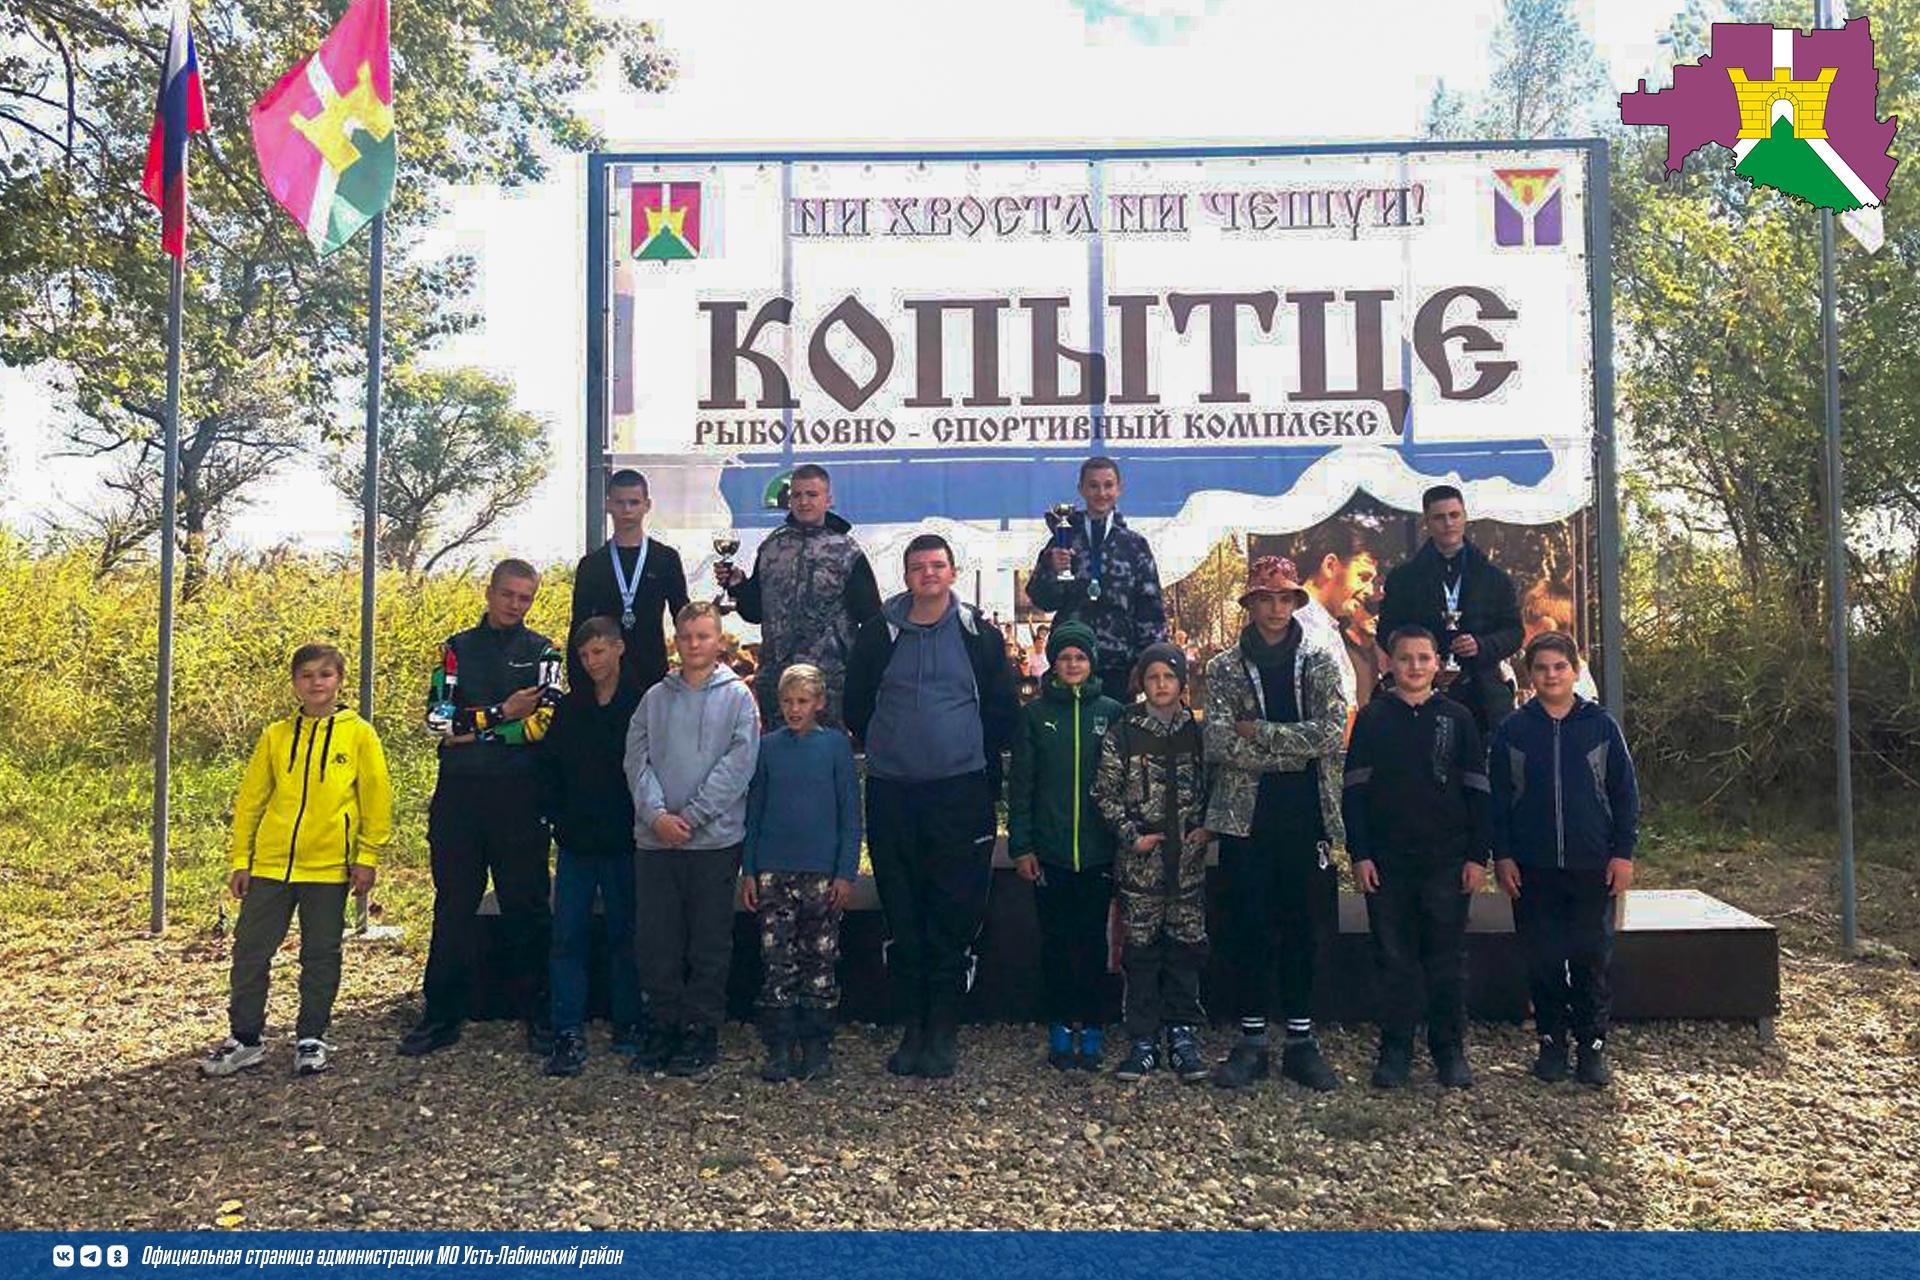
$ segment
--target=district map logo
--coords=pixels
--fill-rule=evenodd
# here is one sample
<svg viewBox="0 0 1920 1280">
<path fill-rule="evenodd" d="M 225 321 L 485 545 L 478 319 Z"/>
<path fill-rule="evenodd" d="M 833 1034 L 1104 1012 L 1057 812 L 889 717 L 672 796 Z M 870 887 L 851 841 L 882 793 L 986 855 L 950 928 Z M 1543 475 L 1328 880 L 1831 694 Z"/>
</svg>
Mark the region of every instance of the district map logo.
<svg viewBox="0 0 1920 1280">
<path fill-rule="evenodd" d="M 1497 246 L 1551 246 L 1563 243 L 1563 203 L 1559 168 L 1539 169 L 1494 169 L 1494 241 Z"/>
<path fill-rule="evenodd" d="M 1813 205 L 1842 212 L 1881 204 L 1896 164 L 1888 153 L 1898 121 L 1876 119 L 1877 75 L 1868 18 L 1856 18 L 1839 28 L 1804 32 L 1758 24 L 1713 24 L 1710 55 L 1691 65 L 1676 66 L 1672 88 L 1649 94 L 1642 79 L 1638 91 L 1620 96 L 1621 120 L 1628 125 L 1664 125 L 1668 132 L 1667 171 L 1678 173 L 1686 156 L 1710 142 L 1733 149 L 1739 161 L 1735 172 L 1759 186 L 1768 186 Z"/>
<path fill-rule="evenodd" d="M 664 262 L 702 257 L 702 184 L 695 182 L 636 182 L 632 187 L 631 246 L 635 260 Z"/>
</svg>

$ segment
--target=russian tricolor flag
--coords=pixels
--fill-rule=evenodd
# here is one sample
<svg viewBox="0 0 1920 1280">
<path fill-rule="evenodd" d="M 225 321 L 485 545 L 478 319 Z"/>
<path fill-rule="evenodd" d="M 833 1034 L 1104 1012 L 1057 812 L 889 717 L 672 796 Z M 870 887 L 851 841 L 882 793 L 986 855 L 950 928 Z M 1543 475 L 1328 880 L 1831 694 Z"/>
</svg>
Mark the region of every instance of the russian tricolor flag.
<svg viewBox="0 0 1920 1280">
<path fill-rule="evenodd" d="M 207 116 L 198 66 L 184 0 L 175 0 L 166 62 L 142 183 L 144 194 L 163 211 L 163 250 L 176 257 L 184 257 L 187 198 L 187 134 L 207 130 Z"/>
</svg>

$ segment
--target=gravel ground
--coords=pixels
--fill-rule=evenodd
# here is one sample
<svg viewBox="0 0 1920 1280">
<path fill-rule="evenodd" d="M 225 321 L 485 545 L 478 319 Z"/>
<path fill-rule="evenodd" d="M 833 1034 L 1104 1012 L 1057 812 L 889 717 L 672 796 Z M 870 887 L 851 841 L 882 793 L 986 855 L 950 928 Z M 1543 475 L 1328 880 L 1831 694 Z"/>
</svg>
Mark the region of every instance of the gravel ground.
<svg viewBox="0 0 1920 1280">
<path fill-rule="evenodd" d="M 1399 1228 L 1920 1227 L 1920 976 L 1902 957 L 1850 963 L 1787 951 L 1784 1014 L 1769 1045 L 1747 1024 L 1636 1024 L 1617 1029 L 1614 1088 L 1542 1087 L 1524 1073 L 1532 1045 L 1522 1027 L 1479 1024 L 1472 1030 L 1477 1089 L 1447 1095 L 1430 1082 L 1389 1097 L 1363 1087 L 1374 1038 L 1366 1027 L 1329 1028 L 1322 1036 L 1348 1087 L 1325 1098 L 1276 1082 L 1239 1096 L 1161 1076 L 1135 1087 L 1040 1066 L 1036 1027 L 969 1028 L 960 1073 L 951 1082 L 896 1081 L 880 1069 L 892 1032 L 851 1027 L 837 1041 L 838 1077 L 825 1085 L 762 1085 L 749 1029 L 728 1027 L 722 1066 L 704 1082 L 630 1076 L 596 1030 L 588 1073 L 571 1082 L 542 1079 L 510 1024 L 475 1025 L 460 1045 L 421 1061 L 398 1059 L 392 1041 L 411 1019 L 418 962 L 390 944 L 352 944 L 336 1029 L 337 1069 L 316 1079 L 293 1079 L 288 1041 L 276 1039 L 269 1063 L 230 1082 L 203 1082 L 193 1063 L 224 1031 L 224 945 L 179 937 L 12 943 L 0 958 L 9 979 L 0 995 L 0 1229 L 204 1228 Z M 295 969 L 289 948 L 276 971 L 273 1026 L 287 1025 Z"/>
</svg>

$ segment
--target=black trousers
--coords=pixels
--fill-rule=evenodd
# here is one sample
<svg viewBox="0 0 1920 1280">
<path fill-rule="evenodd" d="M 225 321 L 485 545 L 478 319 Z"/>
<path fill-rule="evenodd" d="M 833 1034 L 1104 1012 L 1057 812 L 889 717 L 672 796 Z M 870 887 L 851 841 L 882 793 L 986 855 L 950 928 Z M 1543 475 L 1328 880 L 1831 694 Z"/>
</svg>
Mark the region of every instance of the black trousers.
<svg viewBox="0 0 1920 1280">
<path fill-rule="evenodd" d="M 1040 932 L 1040 955 L 1049 1021 L 1061 1024 L 1077 1023 L 1098 1026 L 1104 1017 L 1103 998 L 1108 955 L 1108 924 L 1113 894 L 1113 877 L 1109 866 L 1078 870 L 1043 864 L 1042 878 L 1033 885 Z"/>
<path fill-rule="evenodd" d="M 1123 1019 L 1130 1041 L 1156 1040 L 1163 1027 L 1203 1024 L 1207 1017 L 1200 1000 L 1200 979 L 1208 958 L 1207 943 L 1185 943 L 1169 938 L 1163 930 L 1152 942 L 1140 945 L 1129 942 L 1122 950 L 1122 966 L 1126 977 Z"/>
<path fill-rule="evenodd" d="M 1101 683 L 1102 693 L 1126 706 L 1135 701 L 1130 689 L 1132 662 L 1099 665 L 1096 673 Z"/>
<path fill-rule="evenodd" d="M 654 1025 L 718 1029 L 725 1020 L 727 982 L 732 958 L 735 895 L 743 845 L 697 849 L 641 849 L 636 856 L 636 963 Z"/>
<path fill-rule="evenodd" d="M 1462 863 L 1449 859 L 1435 865 L 1397 865 L 1391 859 L 1379 861 L 1380 886 L 1365 898 L 1375 956 L 1381 1031 L 1389 1038 L 1410 1039 L 1424 1011 L 1430 1046 L 1461 1043 L 1465 1034 L 1466 954 L 1464 938 L 1471 896 L 1461 891 Z"/>
<path fill-rule="evenodd" d="M 1522 866 L 1520 895 L 1513 903 L 1515 929 L 1527 959 L 1529 981 L 1537 1031 L 1542 1036 L 1561 1036 L 1570 1031 L 1583 1042 L 1606 1037 L 1611 1012 L 1610 962 L 1614 931 L 1614 904 L 1602 870 Z"/>
<path fill-rule="evenodd" d="M 435 888 L 432 931 L 424 987 L 427 1020 L 457 1021 L 466 1017 L 478 936 L 477 912 L 491 876 L 507 942 L 506 995 L 513 1014 L 526 1020 L 540 1017 L 547 1007 L 546 981 L 551 929 L 548 831 L 538 816 L 532 777 L 441 774 L 430 803 L 428 830 L 431 872 Z"/>
<path fill-rule="evenodd" d="M 1337 921 L 1337 877 L 1320 836 L 1310 831 L 1263 828 L 1257 815 L 1250 837 L 1220 836 L 1220 871 L 1225 878 L 1227 917 L 1222 941 L 1233 964 L 1237 1017 L 1312 1018 L 1313 986 L 1319 951 L 1331 936 Z"/>
<path fill-rule="evenodd" d="M 888 926 L 887 966 L 899 1015 L 908 1022 L 942 1018 L 955 1022 L 969 977 L 972 945 L 985 918 L 996 818 L 985 771 L 924 782 L 904 782 L 868 777 L 866 794 L 867 837 L 875 882 Z"/>
</svg>

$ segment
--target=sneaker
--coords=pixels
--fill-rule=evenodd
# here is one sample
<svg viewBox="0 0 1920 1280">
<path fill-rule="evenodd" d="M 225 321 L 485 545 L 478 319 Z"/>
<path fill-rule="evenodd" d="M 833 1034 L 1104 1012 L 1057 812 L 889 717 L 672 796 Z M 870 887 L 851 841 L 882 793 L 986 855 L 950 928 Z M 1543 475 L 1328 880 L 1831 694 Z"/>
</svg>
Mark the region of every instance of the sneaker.
<svg viewBox="0 0 1920 1280">
<path fill-rule="evenodd" d="M 1466 1058 L 1463 1044 L 1456 1041 L 1448 1043 L 1430 1046 L 1435 1067 L 1436 1078 L 1442 1087 L 1450 1089 L 1473 1088 L 1474 1078 Z"/>
<path fill-rule="evenodd" d="M 309 1076 L 318 1074 L 328 1069 L 330 1045 L 318 1038 L 302 1038 L 295 1045 L 295 1073 L 299 1076 Z"/>
<path fill-rule="evenodd" d="M 1412 1044 L 1409 1039 L 1383 1036 L 1370 1082 L 1373 1088 L 1385 1090 L 1403 1088 L 1409 1085 L 1412 1065 Z"/>
<path fill-rule="evenodd" d="M 899 1046 L 886 1062 L 886 1071 L 898 1076 L 911 1076 L 919 1073 L 921 1060 L 926 1048 L 925 1032 L 922 1023 L 916 1019 L 906 1023 Z"/>
<path fill-rule="evenodd" d="M 1577 1055 L 1576 1078 L 1580 1083 L 1595 1087 L 1603 1087 L 1611 1082 L 1612 1071 L 1605 1057 L 1604 1039 L 1596 1038 L 1580 1044 Z"/>
<path fill-rule="evenodd" d="M 1289 1039 L 1283 1047 L 1282 1062 L 1282 1076 L 1317 1092 L 1329 1092 L 1338 1088 L 1338 1077 L 1324 1058 L 1315 1039 L 1308 1036 L 1300 1039 Z"/>
<path fill-rule="evenodd" d="M 584 1069 L 588 1055 L 588 1049 L 584 1038 L 580 1032 L 571 1030 L 556 1032 L 553 1037 L 553 1047 L 544 1065 L 544 1075 L 556 1077 L 570 1077 L 580 1075 Z"/>
<path fill-rule="evenodd" d="M 398 1047 L 398 1052 L 403 1056 L 423 1056 L 455 1043 L 460 1039 L 461 1031 L 459 1022 L 423 1021 L 406 1033 Z"/>
<path fill-rule="evenodd" d="M 1182 1025 L 1169 1028 L 1169 1066 L 1183 1084 L 1193 1084 L 1207 1079 L 1210 1073 L 1201 1052 L 1194 1028 L 1190 1026 Z"/>
<path fill-rule="evenodd" d="M 1539 1041 L 1539 1051 L 1530 1073 L 1542 1082 L 1557 1083 L 1567 1079 L 1569 1072 L 1568 1044 L 1563 1036 L 1540 1036 Z"/>
<path fill-rule="evenodd" d="M 525 1038 L 528 1051 L 544 1057 L 553 1053 L 556 1041 L 555 1032 L 550 1022 L 544 1017 L 527 1019 L 525 1023 Z"/>
<path fill-rule="evenodd" d="M 1100 1068 L 1104 1053 L 1104 1031 L 1102 1027 L 1091 1026 L 1082 1029 L 1080 1033 L 1080 1050 L 1074 1065 L 1082 1071 L 1097 1072 Z"/>
<path fill-rule="evenodd" d="M 1132 1043 L 1128 1056 L 1113 1070 L 1114 1078 L 1124 1082 L 1133 1082 L 1141 1080 L 1157 1068 L 1159 1051 L 1157 1041 L 1149 1040 L 1137 1040 Z"/>
<path fill-rule="evenodd" d="M 259 1041 L 248 1046 L 230 1035 L 206 1057 L 199 1062 L 202 1074 L 211 1077 L 222 1077 L 232 1075 L 246 1068 L 257 1065 L 265 1059 L 265 1048 Z"/>
<path fill-rule="evenodd" d="M 1049 1048 L 1046 1060 L 1048 1064 L 1058 1070 L 1065 1070 L 1077 1064 L 1078 1056 L 1074 1043 L 1075 1037 L 1073 1032 L 1066 1024 L 1052 1024 L 1049 1029 Z"/>
<path fill-rule="evenodd" d="M 610 1048 L 613 1053 L 624 1055 L 636 1054 L 642 1051 L 646 1040 L 646 1029 L 643 1023 L 620 1023 L 613 1026 Z"/>
<path fill-rule="evenodd" d="M 718 1057 L 718 1029 L 711 1027 L 688 1027 L 681 1036 L 679 1046 L 665 1066 L 668 1074 L 678 1077 L 693 1077 L 708 1071 L 716 1064 Z"/>
<path fill-rule="evenodd" d="M 1231 1089 L 1245 1088 L 1257 1080 L 1268 1079 L 1271 1068 L 1271 1056 L 1269 1048 L 1265 1045 L 1251 1043 L 1243 1039 L 1232 1047 L 1226 1058 L 1216 1065 L 1211 1074 L 1212 1083 L 1219 1087 Z"/>
</svg>

